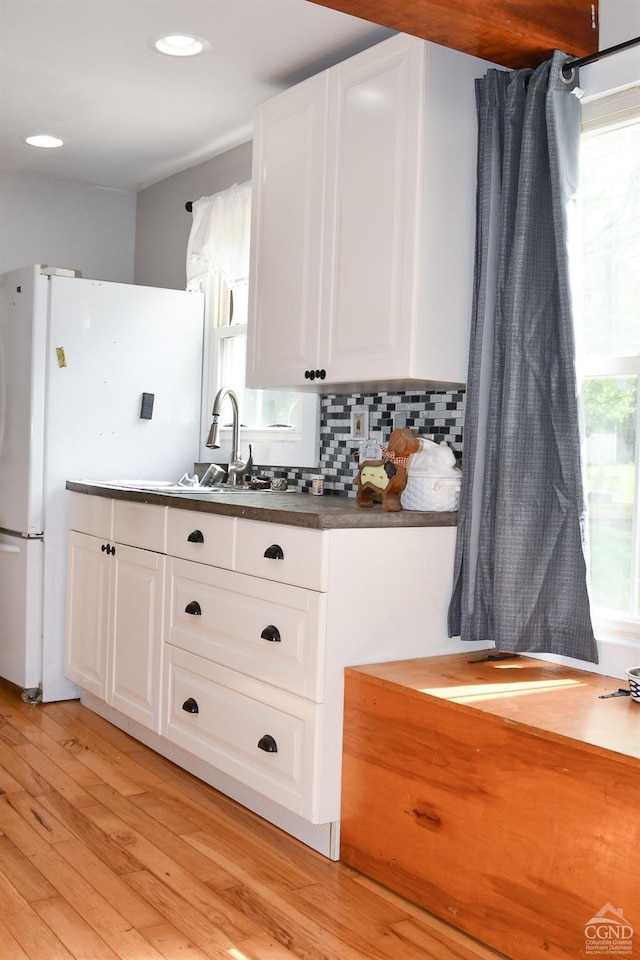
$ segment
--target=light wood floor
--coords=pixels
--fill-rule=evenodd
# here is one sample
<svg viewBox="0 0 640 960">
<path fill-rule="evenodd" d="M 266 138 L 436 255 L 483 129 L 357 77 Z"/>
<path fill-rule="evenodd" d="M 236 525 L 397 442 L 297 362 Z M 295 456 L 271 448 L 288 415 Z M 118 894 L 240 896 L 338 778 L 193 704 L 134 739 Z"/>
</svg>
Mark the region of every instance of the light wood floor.
<svg viewBox="0 0 640 960">
<path fill-rule="evenodd" d="M 162 758 L 73 701 L 36 706 L 23 703 L 16 690 L 0 682 L 0 960 L 204 960 L 209 957 L 230 960 L 489 960 L 500 956 L 339 863 L 326 860 Z"/>
</svg>

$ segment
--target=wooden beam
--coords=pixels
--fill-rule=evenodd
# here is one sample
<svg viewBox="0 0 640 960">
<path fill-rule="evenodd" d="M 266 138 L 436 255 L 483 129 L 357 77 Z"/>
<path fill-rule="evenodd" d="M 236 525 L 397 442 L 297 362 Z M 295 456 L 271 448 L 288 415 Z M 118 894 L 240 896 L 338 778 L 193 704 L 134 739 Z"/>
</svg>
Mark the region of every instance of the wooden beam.
<svg viewBox="0 0 640 960">
<path fill-rule="evenodd" d="M 417 0 L 311 0 L 324 6 L 512 68 L 537 65 L 550 57 L 556 48 L 575 58 L 588 55 L 598 50 L 598 0 L 482 0 Z"/>
</svg>

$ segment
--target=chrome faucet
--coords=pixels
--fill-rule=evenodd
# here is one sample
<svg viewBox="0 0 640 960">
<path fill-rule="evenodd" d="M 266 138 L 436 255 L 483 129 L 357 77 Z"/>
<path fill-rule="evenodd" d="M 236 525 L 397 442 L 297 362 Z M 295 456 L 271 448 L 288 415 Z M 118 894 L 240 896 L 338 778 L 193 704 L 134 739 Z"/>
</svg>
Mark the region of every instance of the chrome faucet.
<svg viewBox="0 0 640 960">
<path fill-rule="evenodd" d="M 237 397 L 234 391 L 228 387 L 222 387 L 218 392 L 215 398 L 212 411 L 212 423 L 206 443 L 206 447 L 216 449 L 220 447 L 219 431 L 220 427 L 219 422 L 220 411 L 224 399 L 228 396 L 231 402 L 233 415 L 232 424 L 232 447 L 226 483 L 228 485 L 236 485 L 238 481 L 250 468 L 252 464 L 252 456 L 250 447 L 250 455 L 247 461 L 242 460 L 239 449 L 239 410 Z"/>
</svg>

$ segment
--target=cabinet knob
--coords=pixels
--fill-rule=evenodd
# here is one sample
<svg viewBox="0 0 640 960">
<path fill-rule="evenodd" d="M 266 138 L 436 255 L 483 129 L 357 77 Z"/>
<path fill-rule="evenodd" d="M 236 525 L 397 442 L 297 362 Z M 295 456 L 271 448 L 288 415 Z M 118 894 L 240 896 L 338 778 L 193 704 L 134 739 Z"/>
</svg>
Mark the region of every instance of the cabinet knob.
<svg viewBox="0 0 640 960">
<path fill-rule="evenodd" d="M 189 534 L 187 538 L 187 542 L 200 543 L 204 543 L 204 537 L 202 532 L 198 528 Z"/>
<path fill-rule="evenodd" d="M 313 377 L 312 371 L 308 370 L 305 370 L 304 375 L 305 379 L 312 379 Z"/>
<path fill-rule="evenodd" d="M 182 709 L 186 712 L 193 714 L 199 714 L 199 709 L 197 701 L 193 698 L 189 698 L 182 704 Z"/>
<path fill-rule="evenodd" d="M 194 600 L 187 604 L 185 608 L 185 613 L 196 616 L 201 616 L 202 612 L 200 604 Z"/>
<path fill-rule="evenodd" d="M 326 370 L 324 369 L 319 370 L 321 371 L 317 371 L 317 375 L 319 376 L 319 379 L 324 380 L 326 379 Z"/>
<path fill-rule="evenodd" d="M 101 544 L 101 551 L 107 553 L 107 555 L 114 555 L 116 551 L 116 547 L 109 544 Z"/>
<path fill-rule="evenodd" d="M 106 544 L 102 544 L 101 547 L 101 551 L 103 552 L 107 551 L 108 547 L 108 545 Z"/>
<path fill-rule="evenodd" d="M 261 634 L 261 638 L 266 640 L 270 642 L 281 642 L 281 635 L 278 629 L 275 625 L 268 625 L 262 630 Z"/>
<path fill-rule="evenodd" d="M 260 739 L 257 744 L 258 748 L 266 752 L 273 753 L 277 753 L 278 751 L 277 744 L 274 738 L 268 734 L 264 734 Z"/>
<path fill-rule="evenodd" d="M 269 559 L 284 560 L 284 553 L 279 544 L 273 544 L 264 551 L 264 557 Z"/>
</svg>

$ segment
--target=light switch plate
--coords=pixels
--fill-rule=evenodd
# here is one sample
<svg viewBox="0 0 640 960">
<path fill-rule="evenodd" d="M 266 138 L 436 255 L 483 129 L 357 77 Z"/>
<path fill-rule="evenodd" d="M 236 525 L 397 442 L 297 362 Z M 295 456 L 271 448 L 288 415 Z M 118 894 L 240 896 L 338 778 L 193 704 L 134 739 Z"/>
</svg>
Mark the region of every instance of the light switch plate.
<svg viewBox="0 0 640 960">
<path fill-rule="evenodd" d="M 366 440 L 369 435 L 369 416 L 367 410 L 359 409 L 355 409 L 351 411 L 351 431 L 349 439 L 356 440 Z"/>
</svg>

